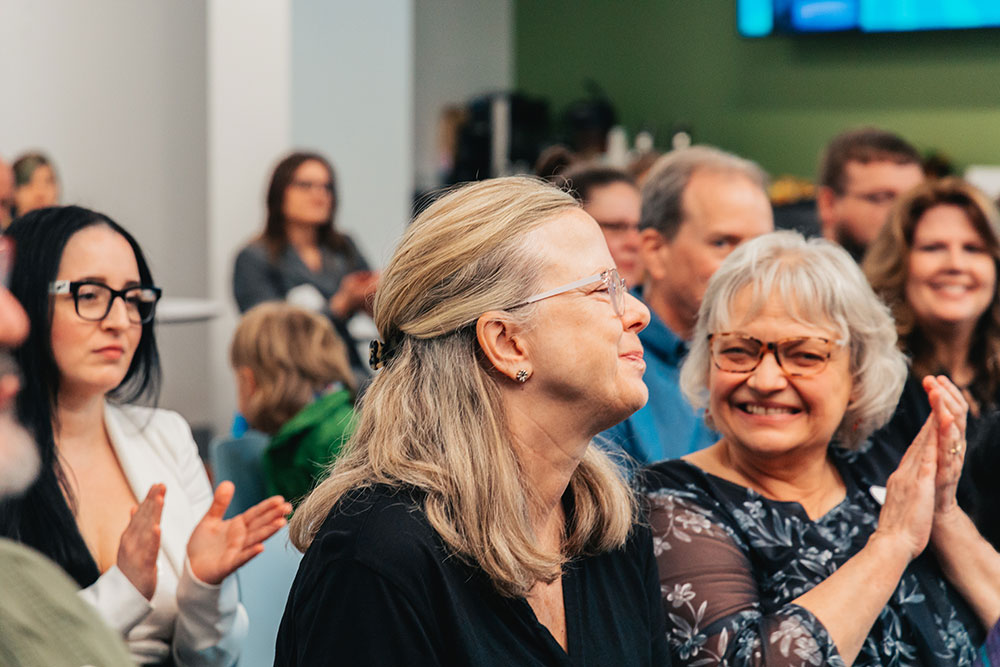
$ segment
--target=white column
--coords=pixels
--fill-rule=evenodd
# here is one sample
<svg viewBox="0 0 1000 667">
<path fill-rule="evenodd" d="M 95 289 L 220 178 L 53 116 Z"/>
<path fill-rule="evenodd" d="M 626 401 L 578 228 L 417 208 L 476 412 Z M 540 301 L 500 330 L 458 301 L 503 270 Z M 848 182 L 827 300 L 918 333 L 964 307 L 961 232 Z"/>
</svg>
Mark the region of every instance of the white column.
<svg viewBox="0 0 1000 667">
<path fill-rule="evenodd" d="M 210 383 L 216 432 L 225 433 L 235 408 L 235 389 L 228 361 L 228 345 L 238 317 L 231 290 L 232 263 L 238 249 L 264 227 L 264 192 L 274 160 L 289 148 L 291 133 L 290 73 L 291 69 L 291 0 L 208 0 L 208 264 L 210 296 L 224 305 L 224 314 L 212 323 L 209 342 L 210 353 L 204 381 Z"/>
</svg>

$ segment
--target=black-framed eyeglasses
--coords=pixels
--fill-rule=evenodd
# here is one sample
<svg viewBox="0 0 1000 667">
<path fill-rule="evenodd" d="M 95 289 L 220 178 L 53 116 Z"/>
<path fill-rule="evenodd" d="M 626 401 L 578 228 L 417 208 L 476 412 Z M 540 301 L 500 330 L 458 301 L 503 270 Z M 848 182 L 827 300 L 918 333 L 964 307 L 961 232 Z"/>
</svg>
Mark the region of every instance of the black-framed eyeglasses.
<svg viewBox="0 0 1000 667">
<path fill-rule="evenodd" d="M 100 321 L 107 317 L 115 298 L 120 297 L 125 305 L 129 322 L 136 324 L 146 324 L 154 318 L 156 305 L 161 296 L 162 291 L 159 287 L 138 285 L 116 290 L 101 282 L 88 280 L 80 281 L 57 280 L 50 284 L 49 293 L 54 295 L 69 294 L 73 297 L 76 313 L 83 319 L 89 321 Z"/>
<path fill-rule="evenodd" d="M 817 374 L 825 368 L 836 347 L 843 345 L 842 341 L 818 337 L 792 337 L 770 342 L 765 342 L 749 336 L 728 332 L 708 334 L 711 357 L 717 368 L 724 371 L 738 373 L 750 373 L 758 367 L 767 352 L 771 352 L 779 365 L 787 375 L 798 377 Z"/>
<path fill-rule="evenodd" d="M 599 282 L 607 290 L 613 310 L 618 317 L 623 317 L 625 312 L 625 296 L 627 289 L 624 280 L 619 274 L 616 268 L 611 268 L 599 273 L 532 296 L 513 307 L 519 307 L 568 292 L 575 289 Z"/>
</svg>

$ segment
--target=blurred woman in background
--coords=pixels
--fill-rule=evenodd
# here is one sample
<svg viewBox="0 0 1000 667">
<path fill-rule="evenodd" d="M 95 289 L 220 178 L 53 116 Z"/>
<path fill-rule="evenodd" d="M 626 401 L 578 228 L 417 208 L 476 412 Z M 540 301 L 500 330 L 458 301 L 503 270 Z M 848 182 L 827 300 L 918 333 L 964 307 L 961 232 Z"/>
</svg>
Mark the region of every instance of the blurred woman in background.
<svg viewBox="0 0 1000 667">
<path fill-rule="evenodd" d="M 14 213 L 15 217 L 23 215 L 34 210 L 57 205 L 59 201 L 60 190 L 53 163 L 43 154 L 38 152 L 31 152 L 22 155 L 16 159 L 12 166 L 15 178 L 14 197 Z"/>
<path fill-rule="evenodd" d="M 346 326 L 347 321 L 358 312 L 370 313 L 378 276 L 369 266 L 350 237 L 335 229 L 334 220 L 338 203 L 335 177 L 332 167 L 325 158 L 315 153 L 295 152 L 281 160 L 274 170 L 266 196 L 267 213 L 264 231 L 240 252 L 236 258 L 233 277 L 234 296 L 241 313 L 264 301 L 285 300 L 329 316 L 348 347 L 348 352 L 354 372 L 367 376 L 367 369 Z"/>
<path fill-rule="evenodd" d="M 1000 328 L 1000 301 L 997 297 L 997 269 L 1000 264 L 1000 212 L 985 195 L 961 179 L 949 178 L 920 185 L 896 203 L 884 228 L 869 249 L 862 267 L 874 290 L 892 310 L 901 348 L 911 360 L 911 371 L 894 417 L 881 434 L 902 450 L 917 433 L 931 410 L 919 380 L 927 374 L 945 374 L 961 389 L 970 407 L 968 430 L 969 450 L 958 493 L 959 503 L 973 517 L 981 533 L 1000 548 L 1000 487 L 995 483 L 994 472 L 1000 465 Z"/>
</svg>

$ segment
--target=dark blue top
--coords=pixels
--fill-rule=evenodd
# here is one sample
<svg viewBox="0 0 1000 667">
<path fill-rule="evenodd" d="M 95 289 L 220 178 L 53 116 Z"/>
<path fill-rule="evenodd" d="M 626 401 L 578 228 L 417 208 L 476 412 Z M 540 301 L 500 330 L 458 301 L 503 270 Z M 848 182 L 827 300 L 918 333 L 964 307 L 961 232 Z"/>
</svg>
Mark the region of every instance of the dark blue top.
<svg viewBox="0 0 1000 667">
<path fill-rule="evenodd" d="M 766 665 L 776 667 L 844 664 L 826 629 L 813 614 L 792 601 L 818 585 L 863 548 L 877 526 L 883 489 L 900 458 L 890 446 L 869 443 L 863 452 L 848 452 L 832 446 L 829 453 L 847 488 L 845 500 L 813 522 L 799 503 L 768 500 L 754 491 L 705 472 L 682 460 L 663 462 L 645 469 L 642 480 L 649 500 L 655 552 L 658 562 L 671 651 L 676 664 Z M 909 564 L 892 596 L 873 625 L 854 664 L 859 666 L 892 665 L 970 665 L 985 634 L 977 617 L 945 578 L 931 550 L 926 550 Z"/>
<path fill-rule="evenodd" d="M 666 459 L 677 458 L 704 448 L 718 440 L 718 436 L 705 425 L 703 411 L 695 411 L 681 393 L 679 383 L 680 367 L 688 349 L 687 343 L 669 328 L 656 314 L 651 312 L 649 325 L 638 335 L 643 346 L 646 365 L 643 379 L 649 390 L 649 399 L 645 406 L 624 421 L 599 435 L 596 442 L 625 450 L 640 466 Z M 631 291 L 635 297 L 642 300 L 641 287 Z"/>
</svg>

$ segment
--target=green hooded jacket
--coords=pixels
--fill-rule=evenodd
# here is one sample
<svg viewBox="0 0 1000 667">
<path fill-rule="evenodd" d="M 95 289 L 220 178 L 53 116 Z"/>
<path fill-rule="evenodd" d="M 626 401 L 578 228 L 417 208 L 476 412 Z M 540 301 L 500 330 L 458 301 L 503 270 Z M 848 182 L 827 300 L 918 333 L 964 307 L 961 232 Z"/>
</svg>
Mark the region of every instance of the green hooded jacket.
<svg viewBox="0 0 1000 667">
<path fill-rule="evenodd" d="M 261 463 L 266 489 L 269 495 L 280 494 L 296 506 L 325 475 L 329 466 L 338 456 L 343 445 L 353 432 L 355 426 L 353 402 L 349 389 L 341 389 L 322 396 L 301 410 L 274 435 L 263 453 Z"/>
</svg>

